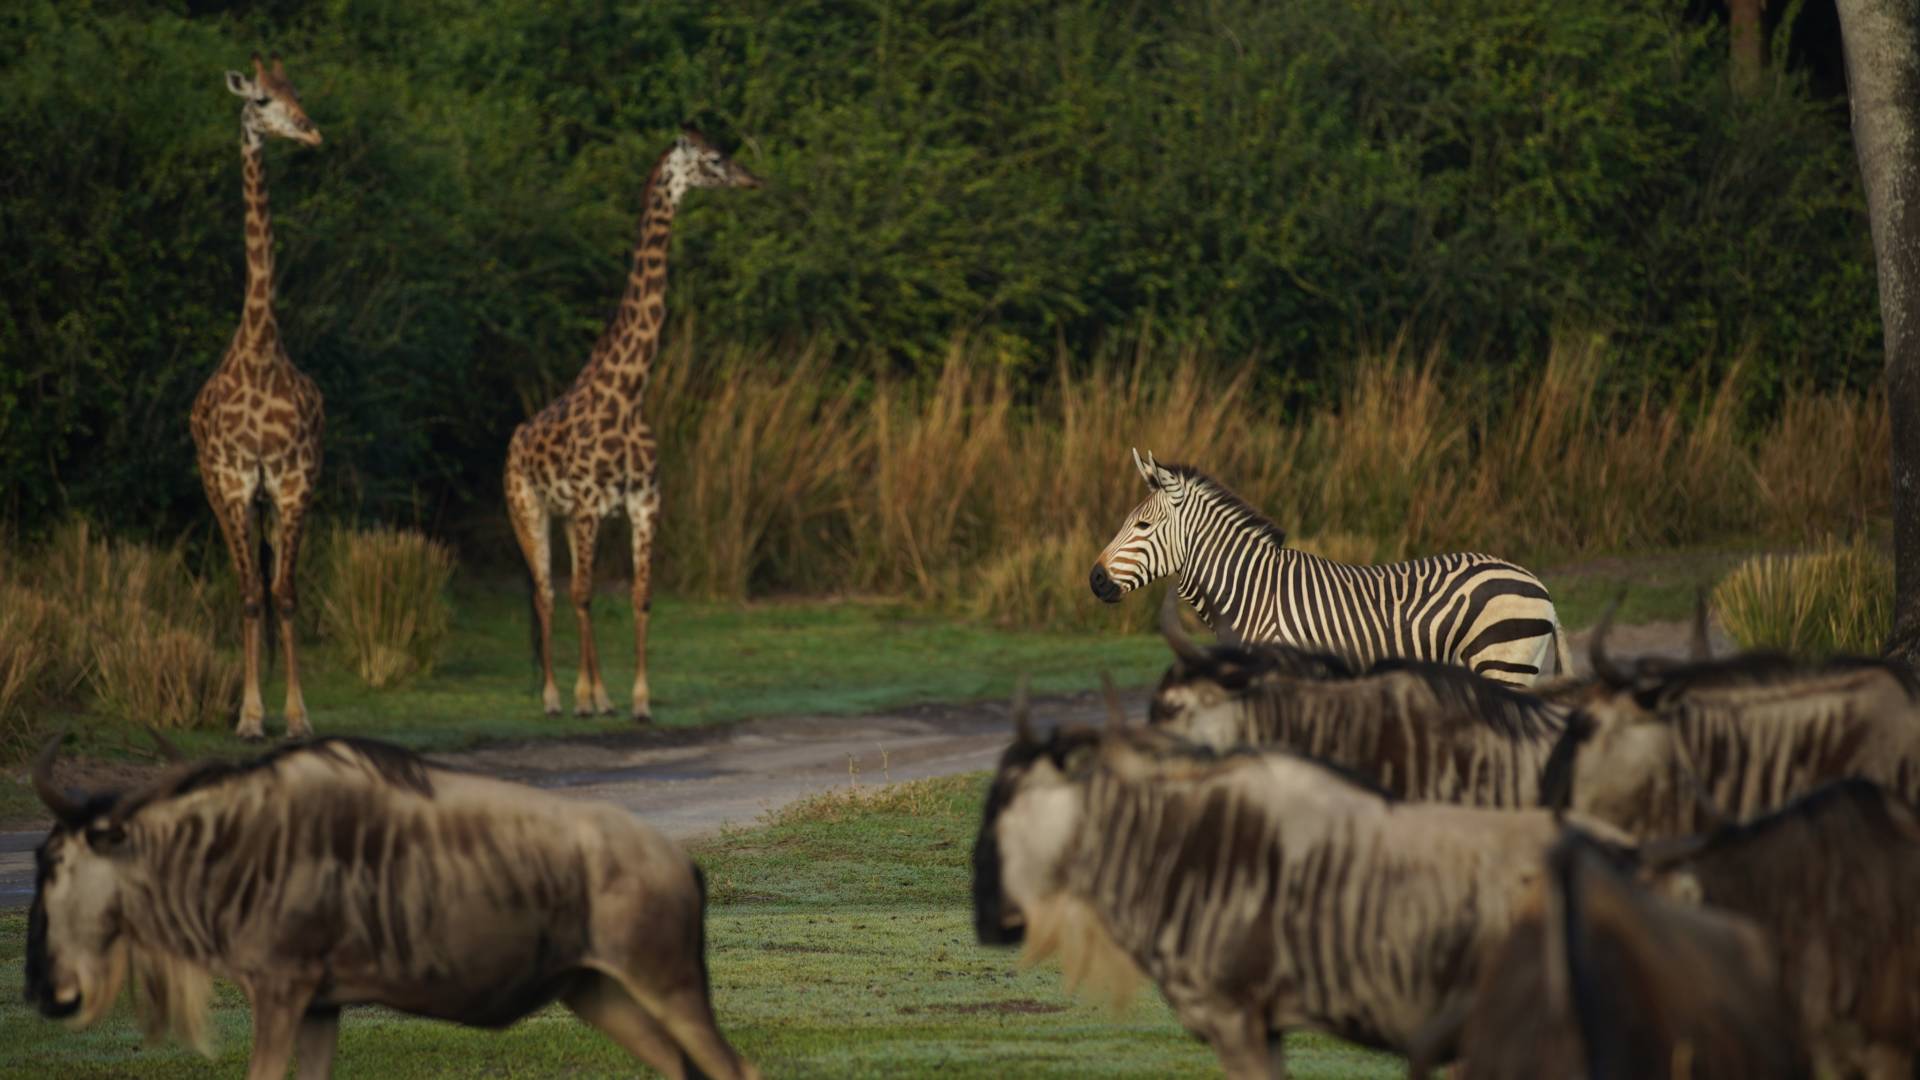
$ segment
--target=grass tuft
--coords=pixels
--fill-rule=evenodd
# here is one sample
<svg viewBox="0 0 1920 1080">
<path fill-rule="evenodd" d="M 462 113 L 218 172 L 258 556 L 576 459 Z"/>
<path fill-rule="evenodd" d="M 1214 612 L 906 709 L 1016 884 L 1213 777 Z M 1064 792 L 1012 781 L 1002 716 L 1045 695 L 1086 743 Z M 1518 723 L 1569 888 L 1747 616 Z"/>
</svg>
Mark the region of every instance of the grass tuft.
<svg viewBox="0 0 1920 1080">
<path fill-rule="evenodd" d="M 456 564 L 450 548 L 417 532 L 380 528 L 365 530 L 334 529 L 327 540 L 321 617 L 328 637 L 349 667 L 371 687 L 385 688 L 432 669 L 448 637 L 453 616 L 448 591 Z"/>
<path fill-rule="evenodd" d="M 1775 648 L 1815 657 L 1840 653 L 1877 654 L 1892 629 L 1893 560 L 1861 537 L 1845 543 L 1829 539 L 1818 549 L 1806 554 L 1757 556 L 1742 563 L 1714 589 L 1713 600 L 1722 623 L 1743 648 Z"/>
</svg>

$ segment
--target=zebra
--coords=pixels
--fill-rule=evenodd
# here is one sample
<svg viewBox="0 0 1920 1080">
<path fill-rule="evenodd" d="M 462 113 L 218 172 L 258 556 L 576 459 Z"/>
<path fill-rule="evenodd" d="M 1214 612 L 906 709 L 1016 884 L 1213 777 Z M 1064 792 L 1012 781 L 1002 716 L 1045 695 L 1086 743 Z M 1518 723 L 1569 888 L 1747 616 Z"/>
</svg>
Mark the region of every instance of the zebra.
<svg viewBox="0 0 1920 1080">
<path fill-rule="evenodd" d="M 1285 532 L 1219 482 L 1190 466 L 1161 464 L 1135 450 L 1133 460 L 1152 493 L 1136 507 L 1092 567 L 1089 586 L 1107 604 L 1160 578 L 1176 574 L 1178 594 L 1216 631 L 1227 625 L 1246 641 L 1270 641 L 1328 651 L 1362 670 L 1387 657 L 1456 663 L 1496 681 L 1529 687 L 1542 675 L 1550 651 L 1561 674 L 1572 671 L 1568 649 L 1546 587 L 1531 572 L 1509 562 L 1480 553 L 1452 553 L 1379 566 L 1351 566 L 1285 546 Z"/>
</svg>

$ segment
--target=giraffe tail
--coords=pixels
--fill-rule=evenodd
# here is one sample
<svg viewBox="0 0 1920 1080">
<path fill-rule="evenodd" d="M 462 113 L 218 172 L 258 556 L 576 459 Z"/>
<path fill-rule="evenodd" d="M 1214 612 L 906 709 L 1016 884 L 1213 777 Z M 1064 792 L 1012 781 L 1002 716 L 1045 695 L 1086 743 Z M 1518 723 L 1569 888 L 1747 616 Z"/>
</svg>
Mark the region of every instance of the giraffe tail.
<svg viewBox="0 0 1920 1080">
<path fill-rule="evenodd" d="M 261 589 L 261 623 L 264 647 L 260 650 L 263 674 L 270 672 L 276 650 L 273 613 L 273 549 L 268 536 L 265 501 L 256 497 L 252 510 L 255 528 L 258 534 L 258 548 L 257 557 Z"/>
<path fill-rule="evenodd" d="M 541 651 L 540 622 L 537 597 L 538 585 L 531 564 L 527 564 L 526 578 L 529 617 L 528 621 L 531 663 L 537 678 L 543 674 Z"/>
</svg>

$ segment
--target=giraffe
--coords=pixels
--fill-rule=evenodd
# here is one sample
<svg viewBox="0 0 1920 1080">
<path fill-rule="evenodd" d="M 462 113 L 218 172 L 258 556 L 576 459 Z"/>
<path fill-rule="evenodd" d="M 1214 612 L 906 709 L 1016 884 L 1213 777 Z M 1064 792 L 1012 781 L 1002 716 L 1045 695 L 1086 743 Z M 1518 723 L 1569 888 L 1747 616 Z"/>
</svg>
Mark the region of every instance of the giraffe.
<svg viewBox="0 0 1920 1080">
<path fill-rule="evenodd" d="M 755 188 L 761 182 L 689 128 L 659 157 L 645 185 L 639 237 L 622 299 L 572 387 L 512 433 L 504 479 L 505 496 L 516 536 L 533 581 L 533 610 L 546 714 L 558 715 L 562 704 L 554 678 L 551 643 L 553 596 L 549 517 L 564 518 L 571 559 L 570 595 L 580 632 L 580 666 L 575 686 L 575 713 L 582 715 L 615 711 L 601 676 L 589 615 L 595 545 L 602 520 L 624 510 L 631 525 L 636 666 L 631 715 L 639 724 L 651 721 L 646 649 L 651 600 L 651 549 L 660 506 L 655 438 L 642 416 L 642 405 L 664 322 L 666 273 L 672 218 L 689 188 Z"/>
<path fill-rule="evenodd" d="M 235 733 L 248 741 L 262 738 L 264 713 L 259 682 L 265 562 L 255 562 L 256 527 L 265 529 L 264 512 L 270 504 L 277 524 L 271 585 L 286 662 L 286 735 L 292 739 L 312 734 L 301 691 L 295 651 L 295 564 L 304 516 L 314 494 L 321 463 L 322 397 L 313 381 L 294 367 L 282 346 L 273 311 L 272 233 L 263 168 L 263 147 L 268 134 L 316 147 L 323 138 L 306 115 L 277 55 L 269 71 L 255 53 L 252 79 L 235 70 L 226 72 L 227 89 L 244 99 L 241 122 L 247 280 L 242 320 L 219 366 L 197 395 L 190 417 L 201 479 L 233 560 L 243 598 L 244 696 Z"/>
</svg>

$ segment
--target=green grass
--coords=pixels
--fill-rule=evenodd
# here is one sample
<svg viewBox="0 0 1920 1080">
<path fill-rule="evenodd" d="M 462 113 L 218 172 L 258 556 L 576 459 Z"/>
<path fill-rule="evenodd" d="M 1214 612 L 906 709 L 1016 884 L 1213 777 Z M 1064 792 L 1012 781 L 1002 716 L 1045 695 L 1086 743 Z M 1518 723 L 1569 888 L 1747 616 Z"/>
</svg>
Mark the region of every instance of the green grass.
<svg viewBox="0 0 1920 1080">
<path fill-rule="evenodd" d="M 1154 636 L 1014 632 L 886 601 L 817 601 L 705 604 L 662 599 L 654 607 L 649 658 L 655 725 L 682 727 L 771 715 L 864 713 L 929 702 L 959 702 L 1007 696 L 1018 674 L 1030 673 L 1035 693 L 1090 689 L 1105 668 L 1121 686 L 1145 686 L 1159 677 L 1166 649 Z M 624 594 L 598 596 L 593 614 L 605 681 L 622 715 L 581 718 L 570 713 L 578 650 L 570 612 L 556 619 L 556 676 L 567 712 L 553 719 L 543 716 L 529 642 L 526 597 L 517 587 L 468 585 L 456 590 L 454 632 L 435 671 L 384 691 L 367 687 L 318 642 L 302 644 L 304 694 L 318 733 L 372 735 L 421 750 L 450 750 L 494 740 L 632 732 L 636 727 L 625 718 L 634 670 L 631 610 Z M 99 717 L 75 716 L 77 752 L 122 757 L 130 749 L 127 731 Z M 187 753 L 231 751 L 235 742 L 222 727 L 169 734 Z M 281 667 L 277 664 L 263 687 L 270 735 L 277 734 L 284 693 Z"/>
<path fill-rule="evenodd" d="M 1121 1016 L 1066 996 L 1050 966 L 1021 973 L 1012 951 L 981 948 L 972 937 L 967 867 L 985 781 L 977 774 L 819 798 L 790 808 L 764 827 L 734 831 L 695 849 L 710 881 L 710 960 L 717 1011 L 728 1038 L 771 1076 L 1217 1076 L 1212 1052 L 1186 1034 L 1151 992 Z M 503 1033 L 474 1031 L 363 1008 L 345 1013 L 336 1075 L 343 1077 L 608 1077 L 633 1075 L 636 1066 L 609 1042 L 556 1006 Z M 38 1018 L 12 994 L 0 995 L 1 1080 L 140 1075 L 167 1078 L 233 1076 L 241 1070 L 248 1042 L 246 1008 L 232 988 L 222 984 L 217 1004 L 218 1056 L 211 1062 L 175 1045 L 143 1050 L 126 1005 L 91 1031 L 76 1034 Z M 1310 1034 L 1288 1041 L 1293 1074 L 1305 1078 L 1384 1078 L 1404 1075 L 1399 1059 Z M 19 985 L 25 920 L 19 913 L 0 914 L 0 985 Z"/>
</svg>

